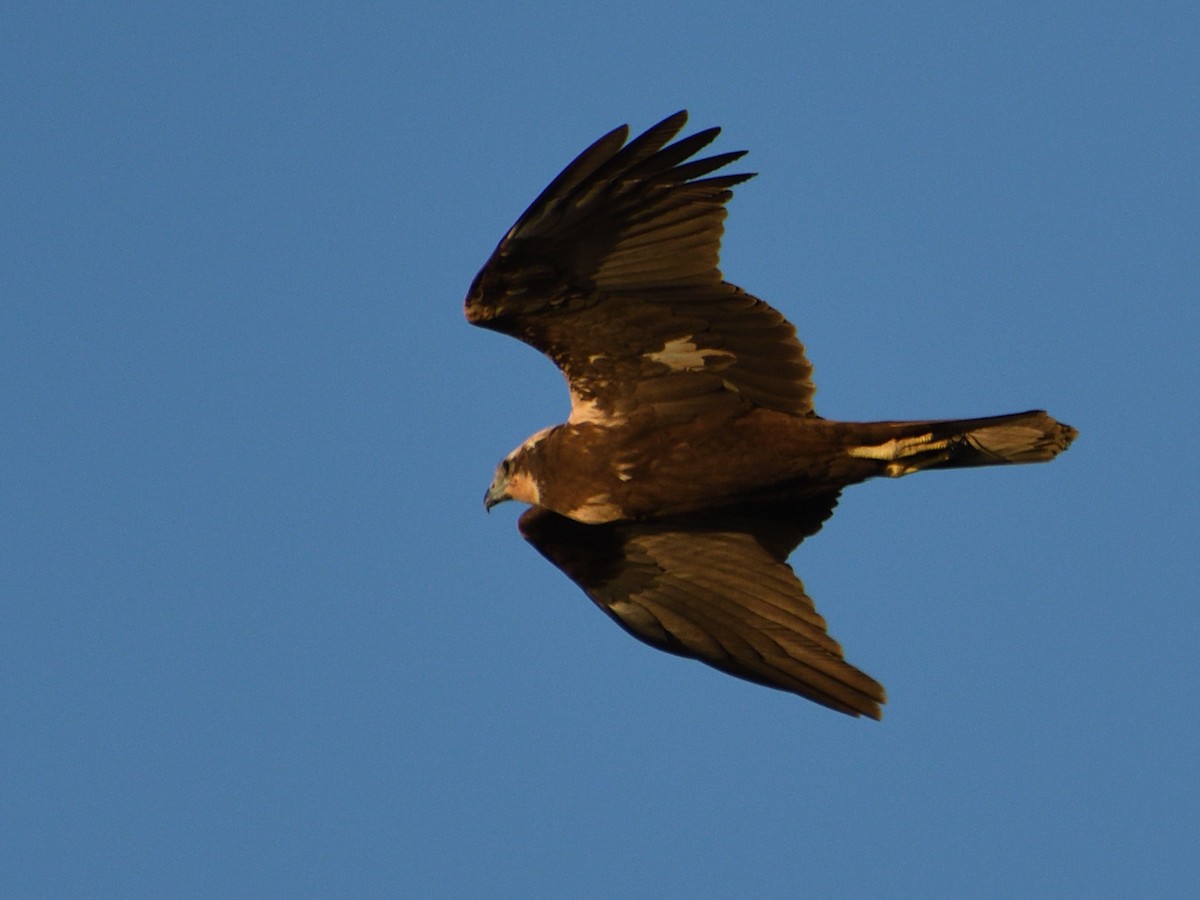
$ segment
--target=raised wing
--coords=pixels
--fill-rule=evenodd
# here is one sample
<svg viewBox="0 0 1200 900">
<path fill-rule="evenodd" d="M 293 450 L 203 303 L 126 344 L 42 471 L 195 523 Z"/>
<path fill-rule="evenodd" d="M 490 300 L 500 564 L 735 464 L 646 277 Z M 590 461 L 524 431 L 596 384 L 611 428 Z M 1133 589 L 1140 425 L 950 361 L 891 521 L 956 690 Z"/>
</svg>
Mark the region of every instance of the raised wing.
<svg viewBox="0 0 1200 900">
<path fill-rule="evenodd" d="M 827 634 L 825 622 L 786 561 L 787 554 L 830 515 L 838 497 L 836 492 L 797 503 L 753 507 L 648 523 L 585 525 L 540 508 L 531 508 L 520 519 L 521 534 L 574 581 L 631 635 L 661 650 L 696 659 L 736 677 L 794 693 L 840 712 L 879 719 L 886 696 L 882 686 L 844 660 L 840 645 Z"/>
<path fill-rule="evenodd" d="M 626 144 L 627 126 L 611 131 L 582 153 L 542 193 L 504 237 L 472 285 L 464 307 L 469 322 L 520 338 L 549 356 L 567 376 L 572 396 L 571 421 L 620 422 L 638 410 L 652 408 L 659 421 L 681 421 L 722 406 L 737 407 L 748 403 L 799 414 L 812 412 L 811 368 L 793 328 L 775 309 L 723 280 L 717 264 L 730 187 L 752 177 L 749 173 L 703 177 L 744 155 L 738 151 L 687 161 L 720 133 L 714 127 L 669 144 L 687 120 L 682 110 Z"/>
</svg>

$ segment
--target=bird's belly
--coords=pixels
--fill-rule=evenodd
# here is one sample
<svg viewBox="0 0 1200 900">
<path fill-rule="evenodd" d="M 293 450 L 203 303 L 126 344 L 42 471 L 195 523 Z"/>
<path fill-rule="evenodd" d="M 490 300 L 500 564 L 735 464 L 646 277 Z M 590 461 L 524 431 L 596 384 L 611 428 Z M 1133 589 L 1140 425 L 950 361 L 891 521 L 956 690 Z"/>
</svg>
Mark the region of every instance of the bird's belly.
<svg viewBox="0 0 1200 900">
<path fill-rule="evenodd" d="M 579 522 L 598 523 L 626 519 L 643 519 L 691 512 L 759 499 L 809 496 L 838 488 L 871 476 L 875 462 L 855 459 L 845 453 L 842 436 L 832 423 L 758 411 L 735 421 L 725 421 L 720 428 L 681 427 L 643 434 L 629 441 L 616 434 L 608 447 L 601 441 L 590 446 L 591 474 L 585 489 L 576 492 L 562 512 Z"/>
</svg>

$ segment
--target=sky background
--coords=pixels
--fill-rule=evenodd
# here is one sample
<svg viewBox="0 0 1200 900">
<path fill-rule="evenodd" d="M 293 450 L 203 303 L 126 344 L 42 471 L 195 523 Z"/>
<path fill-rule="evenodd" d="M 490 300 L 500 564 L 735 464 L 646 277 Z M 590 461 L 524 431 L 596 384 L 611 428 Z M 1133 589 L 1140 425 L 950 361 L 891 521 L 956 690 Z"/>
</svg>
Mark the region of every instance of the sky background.
<svg viewBox="0 0 1200 900">
<path fill-rule="evenodd" d="M 1200 10 L 1184 3 L 634 3 L 6 3 L 0 17 L 0 848 L 0 892 L 6 896 L 809 897 L 1200 896 L 1200 777 L 1196 359 L 1200 278 Z M 461 299 L 498 239 L 552 176 L 596 136 L 625 121 L 637 131 L 686 106 L 694 127 L 724 126 L 715 150 L 750 149 L 741 167 L 761 174 L 735 191 L 722 260 L 725 274 L 793 319 L 816 367 L 818 412 L 839 419 L 962 417 L 1044 407 L 1082 433 L 1053 465 L 931 474 L 851 488 L 832 521 L 791 560 L 850 658 L 889 689 L 883 723 L 855 720 L 651 650 L 626 636 L 516 534 L 516 503 L 485 515 L 480 502 L 496 461 L 534 430 L 565 417 L 567 392 L 552 365 L 522 344 L 466 325 Z"/>
</svg>

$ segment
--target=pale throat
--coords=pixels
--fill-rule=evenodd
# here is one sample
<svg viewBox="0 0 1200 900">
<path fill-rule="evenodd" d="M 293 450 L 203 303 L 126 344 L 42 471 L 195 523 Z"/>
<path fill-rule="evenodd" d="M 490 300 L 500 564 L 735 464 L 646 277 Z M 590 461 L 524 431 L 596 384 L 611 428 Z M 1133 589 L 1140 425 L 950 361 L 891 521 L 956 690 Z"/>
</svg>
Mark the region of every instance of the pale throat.
<svg viewBox="0 0 1200 900">
<path fill-rule="evenodd" d="M 514 471 L 508 478 L 506 486 L 506 493 L 509 498 L 533 505 L 540 505 L 540 491 L 536 482 L 528 473 L 521 471 Z"/>
</svg>

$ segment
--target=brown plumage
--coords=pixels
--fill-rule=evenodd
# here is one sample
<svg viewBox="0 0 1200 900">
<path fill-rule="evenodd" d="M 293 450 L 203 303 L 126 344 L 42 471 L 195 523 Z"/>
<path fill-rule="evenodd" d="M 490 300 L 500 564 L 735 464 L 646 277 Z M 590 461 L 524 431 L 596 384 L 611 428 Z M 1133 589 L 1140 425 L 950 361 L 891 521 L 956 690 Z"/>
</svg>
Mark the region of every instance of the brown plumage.
<svg viewBox="0 0 1200 900">
<path fill-rule="evenodd" d="M 786 558 L 831 515 L 841 489 L 876 475 L 896 477 L 924 469 L 1048 461 L 1068 446 L 1077 432 L 1040 411 L 957 421 L 850 423 L 827 421 L 813 413 L 811 369 L 792 325 L 772 307 L 723 280 L 717 263 L 729 189 L 752 175 L 710 175 L 744 154 L 737 152 L 690 160 L 719 133 L 715 127 L 669 144 L 687 120 L 680 111 L 627 144 L 627 127 L 617 128 L 590 146 L 545 189 L 502 240 L 471 286 L 464 309 L 471 323 L 520 338 L 549 356 L 567 377 L 572 407 L 567 422 L 534 435 L 501 462 L 485 501 L 488 507 L 510 498 L 533 505 L 520 519 L 521 533 L 632 635 L 662 650 L 695 658 L 732 675 L 803 696 L 841 712 L 880 718 L 883 687 L 846 661 Z"/>
</svg>

